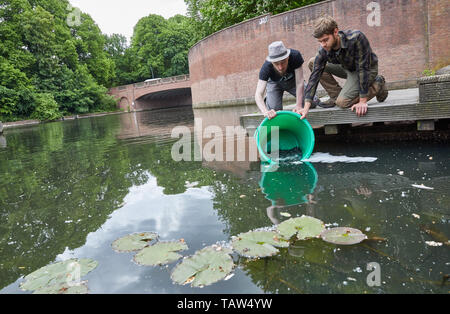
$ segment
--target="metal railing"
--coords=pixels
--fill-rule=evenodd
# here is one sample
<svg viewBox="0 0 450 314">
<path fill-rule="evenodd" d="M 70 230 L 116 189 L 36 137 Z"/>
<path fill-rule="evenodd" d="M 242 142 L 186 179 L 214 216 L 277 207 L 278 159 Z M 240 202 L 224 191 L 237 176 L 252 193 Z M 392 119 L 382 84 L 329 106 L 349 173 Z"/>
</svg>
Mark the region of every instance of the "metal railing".
<svg viewBox="0 0 450 314">
<path fill-rule="evenodd" d="M 184 74 L 186 75 L 181 75 L 169 77 L 164 78 L 156 79 L 146 82 L 140 82 L 132 84 L 125 85 L 114 87 L 110 89 L 111 91 L 116 90 L 123 91 L 121 90 L 126 90 L 129 86 L 133 86 L 133 88 L 144 88 L 150 86 L 154 86 L 173 83 L 185 81 L 188 81 L 190 78 L 189 74 Z"/>
</svg>

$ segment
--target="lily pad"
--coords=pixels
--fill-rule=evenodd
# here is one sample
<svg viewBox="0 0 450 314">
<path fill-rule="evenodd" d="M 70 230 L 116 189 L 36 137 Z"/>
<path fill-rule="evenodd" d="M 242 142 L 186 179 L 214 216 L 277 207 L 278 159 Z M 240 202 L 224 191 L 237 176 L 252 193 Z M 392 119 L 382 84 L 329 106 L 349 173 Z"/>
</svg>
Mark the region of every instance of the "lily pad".
<svg viewBox="0 0 450 314">
<path fill-rule="evenodd" d="M 120 252 L 131 252 L 140 250 L 149 245 L 151 241 L 158 238 L 157 233 L 151 232 L 143 232 L 139 233 L 135 233 L 120 238 L 116 240 L 112 243 L 112 247 L 115 251 Z"/>
<path fill-rule="evenodd" d="M 186 258 L 179 264 L 175 267 L 171 275 L 172 280 L 176 283 L 182 285 L 189 284 L 193 287 L 200 287 L 210 285 L 218 281 L 226 278 L 231 272 L 234 266 L 233 260 L 230 255 L 233 251 L 215 246 L 210 246 L 196 252 L 193 256 Z"/>
<path fill-rule="evenodd" d="M 157 243 L 151 246 L 145 247 L 138 253 L 134 257 L 134 261 L 138 264 L 148 266 L 153 266 L 167 264 L 175 261 L 181 258 L 183 256 L 174 252 L 179 251 L 186 250 L 189 248 L 183 240 L 179 240 L 181 241 L 162 242 Z"/>
<path fill-rule="evenodd" d="M 335 244 L 347 245 L 351 245 L 359 243 L 367 239 L 367 236 L 357 229 L 346 227 L 337 227 L 339 228 L 334 228 L 323 231 L 320 236 L 324 241 Z"/>
<path fill-rule="evenodd" d="M 80 279 L 83 275 L 84 276 L 97 267 L 98 262 L 90 259 L 72 259 L 48 265 L 37 270 L 28 275 L 24 278 L 25 280 L 20 286 L 21 289 L 30 291 L 39 290 L 53 286 L 68 284 Z"/>
<path fill-rule="evenodd" d="M 289 239 L 296 234 L 299 240 L 303 240 L 307 238 L 312 238 L 319 237 L 322 231 L 326 230 L 325 229 L 324 223 L 320 220 L 313 217 L 302 215 L 304 216 L 289 219 L 281 223 L 277 227 L 278 231 L 284 238 Z"/>
<path fill-rule="evenodd" d="M 233 237 L 232 244 L 234 250 L 243 256 L 252 257 L 264 257 L 271 256 L 280 252 L 274 247 L 288 247 L 289 243 L 284 239 L 278 233 L 274 231 L 251 231 L 249 232 L 240 234 L 236 237 Z"/>
<path fill-rule="evenodd" d="M 75 284 L 71 285 L 67 284 L 59 284 L 42 288 L 33 292 L 33 294 L 87 294 L 88 292 L 88 288 L 86 284 L 84 283 L 78 283 L 80 284 Z"/>
</svg>

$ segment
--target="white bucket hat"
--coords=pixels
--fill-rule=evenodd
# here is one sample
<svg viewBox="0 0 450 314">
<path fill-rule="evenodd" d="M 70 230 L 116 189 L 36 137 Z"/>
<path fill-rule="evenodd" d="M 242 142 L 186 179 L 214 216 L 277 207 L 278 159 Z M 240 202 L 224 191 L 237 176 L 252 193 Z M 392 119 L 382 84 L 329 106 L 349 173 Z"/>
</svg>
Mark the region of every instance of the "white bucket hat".
<svg viewBox="0 0 450 314">
<path fill-rule="evenodd" d="M 270 62 L 277 62 L 285 59 L 289 57 L 291 50 L 286 48 L 283 43 L 282 41 L 277 41 L 272 43 L 271 43 L 268 48 L 269 54 L 266 60 Z"/>
</svg>

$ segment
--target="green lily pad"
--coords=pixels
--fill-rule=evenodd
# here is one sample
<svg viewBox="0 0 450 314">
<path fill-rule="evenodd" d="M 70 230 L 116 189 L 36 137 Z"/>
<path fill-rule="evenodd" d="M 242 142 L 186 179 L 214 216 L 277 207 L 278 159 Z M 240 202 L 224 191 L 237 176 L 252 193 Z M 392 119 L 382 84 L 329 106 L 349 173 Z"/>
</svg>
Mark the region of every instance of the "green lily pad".
<svg viewBox="0 0 450 314">
<path fill-rule="evenodd" d="M 78 284 L 71 285 L 67 284 L 59 284 L 51 286 L 45 287 L 44 287 L 33 292 L 33 294 L 87 294 L 88 292 L 88 288 L 85 283 L 80 283 Z"/>
<path fill-rule="evenodd" d="M 233 237 L 232 242 L 233 249 L 241 255 L 248 257 L 264 257 L 271 256 L 280 252 L 273 246 L 280 247 L 288 247 L 289 243 L 284 239 L 278 233 L 274 231 L 249 231 L 251 232 L 243 233 L 239 234 L 237 237 Z"/>
<path fill-rule="evenodd" d="M 84 276 L 97 267 L 98 262 L 90 259 L 71 259 L 64 261 L 48 265 L 39 269 L 28 275 L 24 278 L 25 280 L 20 286 L 21 289 L 30 291 L 39 290 L 53 286 L 67 284 L 74 282 Z"/>
<path fill-rule="evenodd" d="M 175 261 L 181 258 L 183 256 L 175 252 L 177 251 L 186 250 L 189 248 L 183 240 L 179 240 L 181 241 L 162 242 L 157 243 L 151 246 L 145 247 L 138 253 L 134 257 L 134 261 L 138 264 L 148 266 L 153 266 L 167 264 Z"/>
<path fill-rule="evenodd" d="M 289 219 L 281 223 L 277 227 L 278 232 L 285 238 L 289 239 L 296 234 L 299 240 L 303 240 L 308 238 L 312 238 L 319 237 L 322 231 L 326 230 L 325 229 L 324 223 L 320 220 L 313 217 L 302 215 L 304 216 Z"/>
<path fill-rule="evenodd" d="M 334 228 L 323 231 L 320 236 L 324 241 L 335 244 L 347 245 L 351 245 L 359 243 L 368 238 L 367 236 L 357 229 L 346 227 L 337 227 L 339 228 Z"/>
<path fill-rule="evenodd" d="M 233 261 L 230 255 L 232 251 L 228 249 L 225 249 L 219 246 L 210 246 L 196 252 L 193 256 L 186 258 L 179 264 L 175 267 L 171 275 L 171 279 L 176 283 L 182 285 L 189 284 L 193 287 L 200 287 L 210 285 L 228 276 L 234 267 Z"/>
<path fill-rule="evenodd" d="M 143 232 L 139 233 L 135 233 L 120 238 L 116 240 L 112 243 L 112 247 L 115 251 L 120 252 L 131 252 L 140 250 L 149 245 L 149 242 L 158 238 L 158 234 L 153 232 Z"/>
</svg>

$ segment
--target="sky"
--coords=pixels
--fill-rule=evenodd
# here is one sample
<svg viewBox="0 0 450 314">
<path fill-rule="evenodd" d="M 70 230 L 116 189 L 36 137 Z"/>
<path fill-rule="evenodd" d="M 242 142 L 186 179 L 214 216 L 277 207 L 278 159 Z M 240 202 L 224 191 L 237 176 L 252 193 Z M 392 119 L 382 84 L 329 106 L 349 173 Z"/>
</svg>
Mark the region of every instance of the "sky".
<svg viewBox="0 0 450 314">
<path fill-rule="evenodd" d="M 110 35 L 114 33 L 122 34 L 130 40 L 133 33 L 133 29 L 140 18 L 153 14 L 157 14 L 162 16 L 167 19 L 177 14 L 185 15 L 187 7 L 184 0 L 69 0 L 73 7 L 77 7 L 83 12 L 89 14 L 100 28 L 103 33 Z"/>
</svg>

